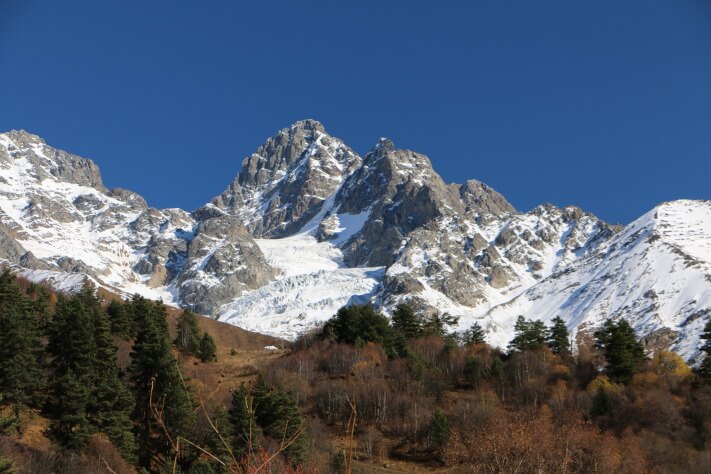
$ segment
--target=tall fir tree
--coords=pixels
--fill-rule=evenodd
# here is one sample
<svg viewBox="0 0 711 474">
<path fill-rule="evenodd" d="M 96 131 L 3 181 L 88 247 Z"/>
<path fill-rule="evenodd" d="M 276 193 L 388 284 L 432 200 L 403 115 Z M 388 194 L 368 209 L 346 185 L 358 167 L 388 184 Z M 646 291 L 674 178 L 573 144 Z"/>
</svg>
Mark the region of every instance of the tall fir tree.
<svg viewBox="0 0 711 474">
<path fill-rule="evenodd" d="M 701 337 L 705 342 L 701 349 L 705 356 L 700 368 L 700 373 L 705 384 L 711 385 L 711 318 L 706 324 L 704 331 Z"/>
<path fill-rule="evenodd" d="M 543 322 L 539 320 L 526 320 L 523 316 L 519 316 L 514 327 L 515 333 L 515 337 L 509 344 L 509 350 L 519 351 L 540 349 L 546 344 L 546 328 Z"/>
<path fill-rule="evenodd" d="M 547 339 L 546 341 L 551 350 L 555 353 L 563 357 L 567 357 L 571 355 L 569 333 L 566 325 L 563 319 L 557 316 L 552 321 L 553 324 L 547 332 Z"/>
<path fill-rule="evenodd" d="M 128 309 L 131 305 L 115 300 L 111 300 L 106 309 L 106 313 L 109 321 L 111 333 L 117 335 L 126 340 L 135 337 L 136 328 L 133 316 Z"/>
<path fill-rule="evenodd" d="M 254 397 L 246 388 L 243 383 L 238 389 L 233 392 L 230 408 L 228 414 L 230 424 L 231 444 L 234 457 L 239 461 L 259 449 L 259 437 L 261 433 L 255 417 Z M 263 389 L 262 393 L 266 394 L 268 389 Z M 263 378 L 258 383 L 264 384 Z"/>
<path fill-rule="evenodd" d="M 122 455 L 128 460 L 135 461 L 136 446 L 134 435 L 132 431 L 133 425 L 130 416 L 134 407 L 134 400 L 128 388 L 122 381 L 116 359 L 117 349 L 111 336 L 108 319 L 101 307 L 101 302 L 93 292 L 83 292 L 82 296 L 85 304 L 92 317 L 94 329 L 94 343 L 95 347 L 94 366 L 95 376 L 88 408 L 91 423 L 100 431 L 106 433 Z"/>
<path fill-rule="evenodd" d="M 42 330 L 44 323 L 36 313 L 36 305 L 22 293 L 12 274 L 6 270 L 0 276 L 0 395 L 5 403 L 11 403 L 29 406 L 35 406 L 41 402 L 40 397 L 44 379 L 40 362 L 43 351 Z"/>
<path fill-rule="evenodd" d="M 192 311 L 186 309 L 182 311 L 177 319 L 176 330 L 177 334 L 174 342 L 177 348 L 185 354 L 198 355 L 200 348 L 200 344 L 201 340 L 200 335 L 200 330 L 196 316 Z"/>
<path fill-rule="evenodd" d="M 624 318 L 616 323 L 608 319 L 604 324 L 602 328 L 595 332 L 596 347 L 603 352 L 606 362 L 605 370 L 609 378 L 615 382 L 628 383 L 636 372 L 640 370 L 647 359 L 643 345 L 637 338 L 633 329 Z"/>
<path fill-rule="evenodd" d="M 407 339 L 413 339 L 421 337 L 423 334 L 422 322 L 413 309 L 411 305 L 403 303 L 397 306 L 392 316 L 392 326 L 395 333 Z"/>
<path fill-rule="evenodd" d="M 60 295 L 56 307 L 53 321 L 50 329 L 49 352 L 52 357 L 52 369 L 54 378 L 53 389 L 53 396 L 49 403 L 49 412 L 52 419 L 50 430 L 55 439 L 65 448 L 75 450 L 82 450 L 94 429 L 87 414 L 87 410 L 95 380 L 95 361 L 96 347 L 94 341 L 94 332 L 92 316 L 79 295 L 68 298 Z"/>
<path fill-rule="evenodd" d="M 157 460 L 166 459 L 174 453 L 171 441 L 180 436 L 189 438 L 195 422 L 190 396 L 183 383 L 176 359 L 172 354 L 168 331 L 165 306 L 160 303 L 152 303 L 139 296 L 135 296 L 131 302 L 132 312 L 139 321 L 137 335 L 132 350 L 129 371 L 136 399 L 134 419 L 139 425 L 137 436 L 139 448 L 139 463 L 144 466 L 155 466 Z"/>
<path fill-rule="evenodd" d="M 485 343 L 485 339 L 486 333 L 479 323 L 475 322 L 469 329 L 464 332 L 463 337 L 463 341 L 465 345 L 472 345 L 481 344 Z"/>
</svg>

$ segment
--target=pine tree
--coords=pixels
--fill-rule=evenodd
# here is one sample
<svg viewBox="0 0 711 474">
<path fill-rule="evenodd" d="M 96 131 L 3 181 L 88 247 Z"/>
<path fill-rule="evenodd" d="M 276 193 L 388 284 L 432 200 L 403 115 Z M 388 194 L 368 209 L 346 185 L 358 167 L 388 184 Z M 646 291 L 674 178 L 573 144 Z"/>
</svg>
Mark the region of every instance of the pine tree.
<svg viewBox="0 0 711 474">
<path fill-rule="evenodd" d="M 192 311 L 188 310 L 182 311 L 177 320 L 177 328 L 176 326 L 177 335 L 174 343 L 180 351 L 186 354 L 197 355 L 200 349 L 200 331 L 196 316 Z"/>
<path fill-rule="evenodd" d="M 212 361 L 217 361 L 216 352 L 216 347 L 214 342 L 211 336 L 205 331 L 200 341 L 199 348 L 199 352 L 198 354 L 202 362 Z"/>
<path fill-rule="evenodd" d="M 41 329 L 44 325 L 35 312 L 36 306 L 31 300 L 23 295 L 13 276 L 6 270 L 0 276 L 0 394 L 5 402 L 34 406 L 39 402 L 38 396 L 42 387 L 43 379 L 40 362 L 43 349 L 41 339 Z"/>
<path fill-rule="evenodd" d="M 171 351 L 167 326 L 165 306 L 160 303 L 152 303 L 139 296 L 135 296 L 131 302 L 132 312 L 139 322 L 137 334 L 131 354 L 132 359 L 129 370 L 136 399 L 134 419 L 139 425 L 137 436 L 140 464 L 146 466 L 152 465 L 152 457 L 157 454 L 167 458 L 172 452 L 171 440 L 178 436 L 189 437 L 194 424 L 194 418 L 189 394 L 184 386 L 177 362 Z M 165 426 L 170 438 L 166 434 L 161 424 Z"/>
<path fill-rule="evenodd" d="M 56 306 L 54 318 L 51 328 L 48 349 L 52 357 L 52 368 L 54 376 L 53 396 L 50 402 L 49 411 L 52 421 L 50 432 L 65 449 L 82 450 L 93 430 L 87 414 L 87 407 L 91 399 L 91 392 L 94 386 L 96 376 L 95 367 L 95 350 L 92 315 L 82 300 L 82 294 L 68 299 L 60 295 Z"/>
<path fill-rule="evenodd" d="M 243 384 L 233 393 L 230 410 L 228 414 L 229 418 L 233 454 L 238 461 L 251 452 L 255 452 L 259 447 L 259 438 L 260 432 L 259 427 L 256 422 L 254 406 L 254 398 Z M 266 389 L 262 393 L 266 394 Z M 266 383 L 262 379 L 262 383 Z"/>
<path fill-rule="evenodd" d="M 133 317 L 128 310 L 129 305 L 116 300 L 111 300 L 108 305 L 106 311 L 110 325 L 111 333 L 119 336 L 125 339 L 130 339 L 134 337 L 136 329 Z"/>
<path fill-rule="evenodd" d="M 562 318 L 556 316 L 552 321 L 553 324 L 547 333 L 547 344 L 553 352 L 564 357 L 570 356 L 570 346 L 569 333 L 566 325 Z"/>
<path fill-rule="evenodd" d="M 484 330 L 478 322 L 475 322 L 468 330 L 464 332 L 463 339 L 465 345 L 474 345 L 481 344 L 485 343 L 485 338 L 486 334 Z"/>
<path fill-rule="evenodd" d="M 376 311 L 372 305 L 367 304 L 365 305 L 353 305 L 340 308 L 335 316 L 329 320 L 323 328 L 322 335 L 327 336 L 333 335 L 338 342 L 350 344 L 373 342 L 385 342 L 392 339 L 392 331 L 388 319 L 380 313 Z"/>
<path fill-rule="evenodd" d="M 306 451 L 306 441 L 303 431 L 303 422 L 296 399 L 292 393 L 280 387 L 272 387 L 264 378 L 260 378 L 254 387 L 252 393 L 254 401 L 255 415 L 258 424 L 265 434 L 281 443 L 292 442 L 283 452 L 285 456 L 292 464 L 297 465 L 305 461 Z"/>
<path fill-rule="evenodd" d="M 134 460 L 136 449 L 134 436 L 132 432 L 133 424 L 130 417 L 134 407 L 134 401 L 130 392 L 121 379 L 119 370 L 116 360 L 117 349 L 110 334 L 108 319 L 101 309 L 99 299 L 90 297 L 86 302 L 90 306 L 94 323 L 94 338 L 96 351 L 94 365 L 96 374 L 88 410 L 91 416 L 91 420 L 98 430 L 106 433 L 122 455 L 129 460 Z"/>
<path fill-rule="evenodd" d="M 625 319 L 620 319 L 617 324 L 608 319 L 600 330 L 595 331 L 596 347 L 603 351 L 606 361 L 606 372 L 610 379 L 616 382 L 627 383 L 631 380 L 633 374 L 639 370 L 647 359 L 643 345 L 637 339 L 633 329 Z"/>
<path fill-rule="evenodd" d="M 426 335 L 446 338 L 449 334 L 448 328 L 455 327 L 458 323 L 458 317 L 453 316 L 448 313 L 442 313 L 436 312 L 427 318 L 423 325 L 423 330 Z"/>
<path fill-rule="evenodd" d="M 434 411 L 429 427 L 429 432 L 430 444 L 432 448 L 439 450 L 446 446 L 449 439 L 450 433 L 449 421 L 443 411 L 437 408 Z"/>
<path fill-rule="evenodd" d="M 407 339 L 412 339 L 421 337 L 423 333 L 422 323 L 410 305 L 402 303 L 404 304 L 399 304 L 393 313 L 392 320 L 392 326 L 395 333 Z"/>
<path fill-rule="evenodd" d="M 519 316 L 514 326 L 515 332 L 515 337 L 509 344 L 509 350 L 514 350 L 519 351 L 539 349 L 545 345 L 546 341 L 546 328 L 542 321 L 526 320 L 523 316 Z"/>
<path fill-rule="evenodd" d="M 711 385 L 711 318 L 705 325 L 704 333 L 700 336 L 705 342 L 701 349 L 705 356 L 700 368 L 700 372 L 703 380 L 705 384 Z"/>
</svg>

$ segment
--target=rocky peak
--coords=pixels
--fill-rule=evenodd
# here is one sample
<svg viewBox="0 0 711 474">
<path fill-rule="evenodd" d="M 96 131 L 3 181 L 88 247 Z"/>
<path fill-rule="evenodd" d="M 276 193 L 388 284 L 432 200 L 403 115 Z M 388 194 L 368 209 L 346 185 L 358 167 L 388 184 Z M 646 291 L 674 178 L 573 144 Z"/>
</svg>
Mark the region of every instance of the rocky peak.
<svg viewBox="0 0 711 474">
<path fill-rule="evenodd" d="M 498 217 L 508 214 L 516 213 L 515 208 L 499 193 L 492 188 L 478 180 L 469 180 L 458 188 L 459 195 L 467 211 L 476 215 L 485 214 L 489 214 Z"/>
<path fill-rule="evenodd" d="M 340 188 L 344 179 L 360 166 L 361 158 L 340 140 L 329 135 L 321 124 L 314 120 L 302 120 L 280 131 L 258 148 L 256 152 L 244 160 L 239 175 L 225 192 L 213 200 L 212 205 L 242 219 L 247 227 L 254 235 L 275 237 L 287 235 L 298 230 L 307 222 L 319 213 L 327 200 Z"/>
<path fill-rule="evenodd" d="M 39 182 L 45 179 L 53 179 L 57 181 L 92 187 L 102 192 L 107 190 L 103 185 L 99 168 L 93 161 L 48 146 L 43 139 L 38 136 L 22 130 L 14 130 L 0 135 L 0 161 L 16 167 Z"/>
</svg>

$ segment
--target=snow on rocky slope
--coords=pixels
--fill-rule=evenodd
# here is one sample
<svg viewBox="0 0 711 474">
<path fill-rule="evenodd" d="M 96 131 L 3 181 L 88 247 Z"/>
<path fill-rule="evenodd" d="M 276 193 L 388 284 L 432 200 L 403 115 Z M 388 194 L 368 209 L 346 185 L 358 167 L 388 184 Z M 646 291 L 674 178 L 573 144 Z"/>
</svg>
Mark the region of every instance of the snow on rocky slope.
<svg viewBox="0 0 711 474">
<path fill-rule="evenodd" d="M 303 120 L 281 130 L 243 161 L 239 174 L 222 194 L 192 213 L 177 209 L 153 209 L 135 192 L 105 189 L 95 163 L 50 147 L 38 137 L 24 132 L 0 133 L 0 259 L 33 280 L 48 280 L 62 289 L 76 289 L 85 274 L 95 282 L 129 294 L 137 292 L 254 330 L 291 339 L 326 320 L 345 304 L 370 301 L 388 312 L 399 302 L 408 301 L 421 312 L 444 311 L 460 317 L 460 330 L 479 320 L 488 329 L 490 342 L 503 346 L 510 340 L 517 315 L 546 320 L 561 315 L 575 333 L 590 331 L 608 317 L 626 317 L 653 347 L 672 347 L 692 361 L 697 355 L 701 328 L 711 315 L 711 203 L 702 200 L 664 203 L 624 228 L 612 226 L 578 208 L 543 205 L 523 214 L 517 211 L 499 193 L 477 180 L 460 184 L 445 184 L 426 156 L 398 148 L 389 140 L 381 138 L 363 159 L 315 120 Z"/>
</svg>

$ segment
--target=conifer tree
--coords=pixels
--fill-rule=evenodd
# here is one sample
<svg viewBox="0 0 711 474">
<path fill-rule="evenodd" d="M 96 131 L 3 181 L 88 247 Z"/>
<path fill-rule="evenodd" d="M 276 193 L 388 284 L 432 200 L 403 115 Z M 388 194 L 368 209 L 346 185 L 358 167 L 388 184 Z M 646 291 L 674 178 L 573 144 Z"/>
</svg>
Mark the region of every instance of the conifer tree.
<svg viewBox="0 0 711 474">
<path fill-rule="evenodd" d="M 620 319 L 617 324 L 608 319 L 600 330 L 595 331 L 596 347 L 603 351 L 606 361 L 606 372 L 610 379 L 616 382 L 627 383 L 631 380 L 633 374 L 639 370 L 647 359 L 643 345 L 637 339 L 633 329 L 625 319 Z"/>
<path fill-rule="evenodd" d="M 546 328 L 542 321 L 538 320 L 526 320 L 523 316 L 519 316 L 515 324 L 515 337 L 509 344 L 509 350 L 523 351 L 528 350 L 539 349 L 545 345 L 546 341 Z"/>
<path fill-rule="evenodd" d="M 569 333 L 566 325 L 562 318 L 556 316 L 552 321 L 553 324 L 547 333 L 547 341 L 546 341 L 552 352 L 565 357 L 571 355 L 570 346 Z"/>
<path fill-rule="evenodd" d="M 160 303 L 152 303 L 139 296 L 135 296 L 131 302 L 132 312 L 139 322 L 136 337 L 131 354 L 132 361 L 129 370 L 136 399 L 134 418 L 139 426 L 137 437 L 139 448 L 139 460 L 141 465 L 151 466 L 153 456 L 157 454 L 167 457 L 172 453 L 171 440 L 178 436 L 189 437 L 194 424 L 194 418 L 189 394 L 183 384 L 177 362 L 171 351 L 167 326 L 165 306 Z M 165 430 L 169 433 L 170 438 L 166 435 Z"/>
<path fill-rule="evenodd" d="M 256 420 L 265 434 L 280 442 L 293 441 L 284 451 L 286 458 L 295 465 L 302 463 L 305 459 L 306 453 L 306 442 L 303 432 L 303 422 L 296 399 L 292 393 L 280 387 L 272 387 L 263 377 L 254 386 L 252 393 L 254 400 Z"/>
<path fill-rule="evenodd" d="M 239 460 L 251 452 L 255 452 L 259 447 L 259 438 L 260 432 L 259 427 L 256 422 L 254 406 L 254 398 L 243 384 L 233 392 L 230 409 L 228 415 L 229 416 L 232 451 L 235 458 Z M 262 393 L 266 395 L 266 387 Z M 259 383 L 265 383 L 262 378 Z"/>
<path fill-rule="evenodd" d="M 200 344 L 201 340 L 200 335 L 200 331 L 196 316 L 191 310 L 183 310 L 177 320 L 177 324 L 176 328 L 177 334 L 176 338 L 174 342 L 180 351 L 186 354 L 198 355 L 200 348 Z"/>
<path fill-rule="evenodd" d="M 701 349 L 705 356 L 700 368 L 700 372 L 703 380 L 705 384 L 711 385 L 711 318 L 705 325 L 704 333 L 700 336 L 705 342 Z"/>
<path fill-rule="evenodd" d="M 205 331 L 200 341 L 199 350 L 198 354 L 202 362 L 215 361 L 217 360 L 216 353 L 216 347 L 214 342 L 211 336 Z"/>
<path fill-rule="evenodd" d="M 459 318 L 451 315 L 448 313 L 442 313 L 436 312 L 427 318 L 423 325 L 423 330 L 426 335 L 441 337 L 443 338 L 449 335 L 448 329 L 457 325 Z"/>
<path fill-rule="evenodd" d="M 80 295 L 69 298 L 60 295 L 56 307 L 53 322 L 51 326 L 48 349 L 52 357 L 52 368 L 54 376 L 53 396 L 50 402 L 49 412 L 53 421 L 50 427 L 51 433 L 60 444 L 67 449 L 82 450 L 93 430 L 87 414 L 87 407 L 91 399 L 91 393 L 95 380 L 95 356 L 96 352 L 91 315 L 84 304 Z"/>
<path fill-rule="evenodd" d="M 33 303 L 21 291 L 10 272 L 6 270 L 0 276 L 0 393 L 4 402 L 32 406 L 39 402 L 38 397 L 42 384 L 43 377 L 41 373 L 40 359 L 42 354 L 41 329 L 43 325 L 38 320 Z"/>
<path fill-rule="evenodd" d="M 100 300 L 87 294 L 89 298 L 86 302 L 92 310 L 94 326 L 95 358 L 95 378 L 88 410 L 92 422 L 98 430 L 106 433 L 122 455 L 129 460 L 134 460 L 136 448 L 134 436 L 132 432 L 133 424 L 130 417 L 134 407 L 134 400 L 129 390 L 121 379 L 119 370 L 116 360 L 117 349 L 111 336 L 107 317 L 101 309 Z"/>
<path fill-rule="evenodd" d="M 472 345 L 481 344 L 485 343 L 485 338 L 486 334 L 484 330 L 478 322 L 475 322 L 468 330 L 464 332 L 463 336 L 463 340 L 465 345 Z"/>
<path fill-rule="evenodd" d="M 411 305 L 403 303 L 398 305 L 393 313 L 392 320 L 392 326 L 395 333 L 405 338 L 410 339 L 421 337 L 423 333 L 422 323 L 414 311 Z"/>
<path fill-rule="evenodd" d="M 129 305 L 116 300 L 111 300 L 108 305 L 106 311 L 110 325 L 111 333 L 126 339 L 134 338 L 136 329 L 133 317 L 128 310 Z"/>
</svg>

